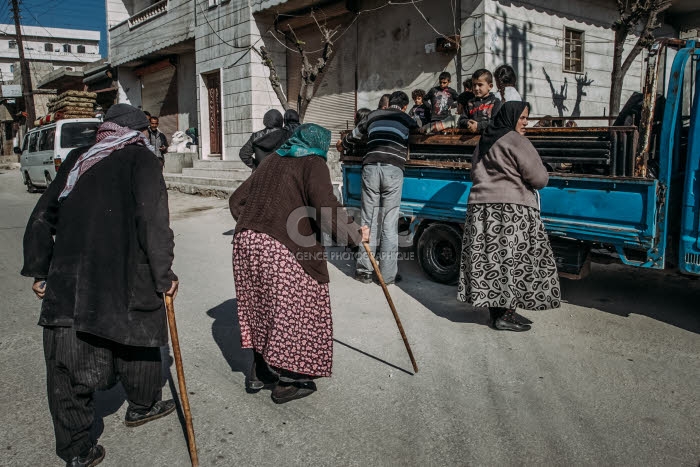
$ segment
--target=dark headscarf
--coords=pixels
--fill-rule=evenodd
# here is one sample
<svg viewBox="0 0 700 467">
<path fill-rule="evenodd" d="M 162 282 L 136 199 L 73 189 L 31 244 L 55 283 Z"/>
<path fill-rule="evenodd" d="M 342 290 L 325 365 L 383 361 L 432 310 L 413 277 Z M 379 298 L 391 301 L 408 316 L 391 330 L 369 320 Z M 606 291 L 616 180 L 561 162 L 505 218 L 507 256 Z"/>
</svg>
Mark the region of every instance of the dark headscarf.
<svg viewBox="0 0 700 467">
<path fill-rule="evenodd" d="M 279 111 L 275 109 L 271 109 L 265 113 L 263 119 L 263 123 L 265 127 L 270 129 L 277 128 L 283 128 L 283 116 Z"/>
<path fill-rule="evenodd" d="M 330 146 L 331 132 L 325 128 L 315 124 L 301 124 L 290 137 L 276 152 L 283 157 L 301 157 L 311 155 L 316 155 L 326 159 L 328 150 Z"/>
<path fill-rule="evenodd" d="M 285 111 L 284 118 L 284 127 L 293 132 L 300 124 L 299 115 L 296 110 L 290 109 Z"/>
<path fill-rule="evenodd" d="M 521 115 L 526 108 L 530 109 L 530 105 L 528 102 L 516 101 L 509 101 L 504 103 L 498 111 L 490 125 L 485 130 L 480 139 L 478 147 L 480 156 L 485 155 L 497 141 L 508 133 L 515 130 L 516 126 Z"/>
</svg>

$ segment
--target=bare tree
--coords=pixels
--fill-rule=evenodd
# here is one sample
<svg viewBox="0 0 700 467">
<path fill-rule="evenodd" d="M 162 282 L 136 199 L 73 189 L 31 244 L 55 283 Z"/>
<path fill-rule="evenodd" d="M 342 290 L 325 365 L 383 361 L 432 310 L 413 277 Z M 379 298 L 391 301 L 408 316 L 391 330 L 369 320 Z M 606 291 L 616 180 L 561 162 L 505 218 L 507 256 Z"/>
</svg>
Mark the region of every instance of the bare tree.
<svg viewBox="0 0 700 467">
<path fill-rule="evenodd" d="M 295 51 L 301 55 L 301 67 L 299 71 L 301 78 L 301 84 L 297 98 L 297 110 L 302 123 L 308 107 L 315 94 L 317 88 L 335 52 L 334 39 L 340 27 L 329 28 L 324 24 L 319 24 L 313 11 L 310 14 L 321 34 L 321 56 L 314 62 L 309 56 L 312 52 L 307 51 L 306 42 L 298 38 L 291 25 L 287 25 L 287 30 L 277 29 L 278 21 L 275 21 L 275 29 L 277 33 L 283 35 L 288 43 L 292 45 Z M 269 80 L 281 104 L 285 110 L 289 109 L 288 99 L 284 93 L 278 73 L 271 54 L 264 46 L 259 49 L 252 48 L 262 59 L 264 64 L 270 71 Z"/>
<path fill-rule="evenodd" d="M 620 16 L 618 20 L 613 23 L 612 28 L 615 32 L 614 45 L 613 65 L 611 74 L 610 109 L 610 115 L 615 115 L 619 111 L 623 82 L 625 76 L 634 61 L 643 49 L 650 46 L 654 40 L 653 31 L 659 27 L 658 15 L 671 6 L 671 0 L 617 0 L 617 5 Z M 628 35 L 635 32 L 635 29 L 642 23 L 642 29 L 635 44 L 623 62 L 622 58 L 624 46 Z"/>
</svg>

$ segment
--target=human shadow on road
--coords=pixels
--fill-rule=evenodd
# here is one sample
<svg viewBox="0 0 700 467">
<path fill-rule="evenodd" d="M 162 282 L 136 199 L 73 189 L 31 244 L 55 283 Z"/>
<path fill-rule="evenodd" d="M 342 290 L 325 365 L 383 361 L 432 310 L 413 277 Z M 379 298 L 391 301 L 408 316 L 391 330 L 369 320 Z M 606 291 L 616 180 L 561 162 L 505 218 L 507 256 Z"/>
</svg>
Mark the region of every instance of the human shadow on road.
<svg viewBox="0 0 700 467">
<path fill-rule="evenodd" d="M 700 294 L 700 280 L 670 272 L 638 268 L 614 264 L 609 265 L 593 264 L 590 275 L 582 280 L 573 280 L 561 279 L 562 298 L 567 302 L 576 305 L 595 309 L 627 318 L 632 314 L 642 315 L 695 333 L 700 333 L 700 317 L 697 312 L 697 298 Z"/>
<path fill-rule="evenodd" d="M 242 349 L 240 343 L 241 338 L 240 327 L 238 320 L 237 307 L 237 299 L 230 299 L 217 306 L 207 311 L 207 315 L 215 320 L 212 324 L 212 336 L 230 367 L 232 371 L 247 374 L 252 362 L 252 352 L 248 349 Z"/>
<path fill-rule="evenodd" d="M 457 301 L 457 287 L 437 283 L 428 278 L 418 265 L 412 248 L 401 248 L 398 264 L 399 273 L 403 280 L 395 286 L 413 298 L 436 315 L 454 322 L 488 325 L 488 312 L 484 309 L 475 308 L 461 302 Z M 330 263 L 349 277 L 354 277 L 355 265 L 354 259 L 348 259 L 349 253 L 345 253 L 342 247 L 328 248 Z M 353 282 L 359 291 L 366 287 L 379 287 L 378 283 L 362 284 L 358 282 Z M 389 288 L 390 293 L 394 287 Z"/>
</svg>

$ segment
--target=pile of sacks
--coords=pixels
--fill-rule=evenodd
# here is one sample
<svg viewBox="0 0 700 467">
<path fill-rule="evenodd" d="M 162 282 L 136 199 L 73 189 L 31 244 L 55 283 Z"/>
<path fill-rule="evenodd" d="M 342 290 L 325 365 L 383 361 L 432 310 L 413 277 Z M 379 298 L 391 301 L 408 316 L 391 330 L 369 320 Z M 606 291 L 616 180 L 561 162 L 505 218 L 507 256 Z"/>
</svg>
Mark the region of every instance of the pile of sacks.
<svg viewBox="0 0 700 467">
<path fill-rule="evenodd" d="M 94 118 L 97 94 L 91 92 L 70 90 L 63 93 L 49 100 L 48 108 L 49 114 L 36 121 L 34 125 L 42 125 L 56 120 L 74 118 Z"/>
</svg>

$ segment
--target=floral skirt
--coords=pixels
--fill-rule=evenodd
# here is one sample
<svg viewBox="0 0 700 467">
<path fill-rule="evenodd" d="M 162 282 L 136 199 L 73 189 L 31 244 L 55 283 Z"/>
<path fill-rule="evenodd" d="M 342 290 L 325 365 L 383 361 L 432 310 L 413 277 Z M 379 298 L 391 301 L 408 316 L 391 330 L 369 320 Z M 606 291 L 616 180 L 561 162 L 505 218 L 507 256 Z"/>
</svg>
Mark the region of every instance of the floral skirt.
<svg viewBox="0 0 700 467">
<path fill-rule="evenodd" d="M 271 366 L 307 375 L 321 377 L 330 376 L 332 368 L 333 348 L 333 327 L 328 284 L 321 284 L 307 274 L 289 249 L 268 235 L 249 230 L 236 233 L 233 243 L 233 266 L 242 348 L 252 348 L 262 354 L 266 362 Z"/>
<path fill-rule="evenodd" d="M 458 293 L 458 299 L 478 307 L 499 307 L 513 309 L 540 310 L 560 307 L 561 294 L 555 260 L 539 211 L 533 208 L 514 204 L 496 203 L 468 205 L 462 249 Z"/>
</svg>

